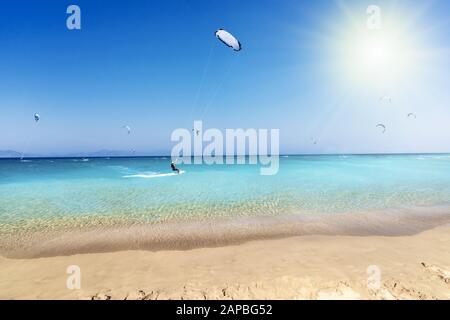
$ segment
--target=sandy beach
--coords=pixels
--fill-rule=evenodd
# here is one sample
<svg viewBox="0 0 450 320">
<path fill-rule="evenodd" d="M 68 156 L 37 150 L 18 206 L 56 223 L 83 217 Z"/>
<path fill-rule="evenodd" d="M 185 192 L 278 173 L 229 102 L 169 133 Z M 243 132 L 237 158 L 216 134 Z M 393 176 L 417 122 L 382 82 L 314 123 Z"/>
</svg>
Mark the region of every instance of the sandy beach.
<svg viewBox="0 0 450 320">
<path fill-rule="evenodd" d="M 235 245 L 179 250 L 146 251 L 142 250 L 104 253 L 92 253 L 29 259 L 16 259 L 0 258 L 0 298 L 5 299 L 450 299 L 450 228 L 449 224 L 411 235 L 395 236 L 358 236 L 308 235 L 275 239 L 250 241 Z M 72 265 L 80 266 L 81 275 L 81 289 L 67 290 L 67 268 Z M 373 271 L 379 272 L 379 285 L 373 286 Z"/>
<path fill-rule="evenodd" d="M 226 1 L 218 3 L 206 0 L 138 1 L 131 4 L 93 0 L 73 4 L 50 1 L 17 1 L 2 2 L 0 25 L 0 103 L 2 110 L 0 122 L 0 300 L 70 300 L 450 300 L 450 45 L 449 0 L 372 1 Z M 270 314 L 242 307 L 227 313 L 233 316 Z M 183 308 L 182 316 L 194 315 Z"/>
</svg>

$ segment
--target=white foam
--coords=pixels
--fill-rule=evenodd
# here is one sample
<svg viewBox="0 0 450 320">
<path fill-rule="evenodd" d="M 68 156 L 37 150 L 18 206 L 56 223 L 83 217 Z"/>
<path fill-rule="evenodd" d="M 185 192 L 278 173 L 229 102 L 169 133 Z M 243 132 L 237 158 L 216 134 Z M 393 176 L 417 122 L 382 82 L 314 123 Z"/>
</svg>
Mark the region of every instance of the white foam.
<svg viewBox="0 0 450 320">
<path fill-rule="evenodd" d="M 426 160 L 430 159 L 434 160 L 435 159 L 439 160 L 444 159 L 450 159 L 450 155 L 426 155 L 418 157 L 415 159 L 422 160 Z"/>
<path fill-rule="evenodd" d="M 129 172 L 130 170 L 130 168 L 125 166 L 119 165 L 114 165 L 110 166 L 107 166 L 108 168 L 120 171 L 124 173 Z"/>
<path fill-rule="evenodd" d="M 179 173 L 140 173 L 132 175 L 126 175 L 122 177 L 125 178 L 143 178 L 147 179 L 151 178 L 166 177 L 175 176 L 186 173 L 182 170 L 181 169 Z"/>
</svg>

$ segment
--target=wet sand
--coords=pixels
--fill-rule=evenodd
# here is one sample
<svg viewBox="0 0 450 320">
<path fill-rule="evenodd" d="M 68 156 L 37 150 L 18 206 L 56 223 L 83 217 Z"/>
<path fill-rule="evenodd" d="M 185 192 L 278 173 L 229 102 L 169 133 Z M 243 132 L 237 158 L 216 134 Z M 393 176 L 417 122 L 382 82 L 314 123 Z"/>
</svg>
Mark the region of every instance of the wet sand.
<svg viewBox="0 0 450 320">
<path fill-rule="evenodd" d="M 197 248 L 216 247 L 241 244 L 255 240 L 265 240 L 308 235 L 349 236 L 394 236 L 411 235 L 450 223 L 450 207 L 445 206 L 437 207 L 421 207 L 359 213 L 325 215 L 291 215 L 271 217 L 254 217 L 166 223 L 107 226 L 92 228 L 74 228 L 72 223 L 69 228 L 58 228 L 55 224 L 50 228 L 34 230 L 17 230 L 12 233 L 0 234 L 0 256 L 8 258 L 32 258 L 60 256 L 89 253 L 100 253 L 133 250 L 159 251 L 164 250 L 188 250 Z"/>
</svg>

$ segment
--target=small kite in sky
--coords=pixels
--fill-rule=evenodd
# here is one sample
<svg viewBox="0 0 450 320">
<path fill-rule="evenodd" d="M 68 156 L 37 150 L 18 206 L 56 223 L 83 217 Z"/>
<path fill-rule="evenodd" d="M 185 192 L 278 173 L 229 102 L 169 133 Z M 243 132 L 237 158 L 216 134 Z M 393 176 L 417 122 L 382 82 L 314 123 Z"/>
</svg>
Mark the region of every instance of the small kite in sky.
<svg viewBox="0 0 450 320">
<path fill-rule="evenodd" d="M 381 98 L 380 96 L 380 101 L 383 102 L 393 103 L 392 102 L 392 98 L 389 96 L 382 96 Z"/>
<path fill-rule="evenodd" d="M 385 133 L 386 129 L 386 126 L 383 124 L 377 124 L 376 127 L 379 127 L 383 129 L 382 133 Z"/>
<path fill-rule="evenodd" d="M 130 126 L 126 125 L 122 126 L 124 128 L 127 130 L 128 136 L 131 132 L 131 130 Z"/>
</svg>

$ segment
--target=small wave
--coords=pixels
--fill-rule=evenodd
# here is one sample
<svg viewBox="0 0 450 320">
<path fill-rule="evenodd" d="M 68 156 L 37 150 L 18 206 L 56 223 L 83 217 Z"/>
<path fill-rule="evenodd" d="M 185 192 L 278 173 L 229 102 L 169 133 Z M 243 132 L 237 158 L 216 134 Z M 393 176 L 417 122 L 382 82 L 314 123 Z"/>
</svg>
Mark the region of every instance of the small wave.
<svg viewBox="0 0 450 320">
<path fill-rule="evenodd" d="M 185 173 L 185 171 L 181 170 L 180 169 L 180 173 L 141 173 L 130 175 L 126 175 L 122 177 L 125 178 L 145 178 L 145 179 L 162 177 L 177 176 L 177 175 Z"/>
<path fill-rule="evenodd" d="M 450 159 L 450 155 L 425 155 L 415 158 L 418 160 L 437 160 L 446 159 Z"/>
<path fill-rule="evenodd" d="M 112 166 L 107 166 L 108 168 L 121 171 L 130 171 L 131 169 L 129 167 L 120 165 L 110 165 Z"/>
<path fill-rule="evenodd" d="M 32 162 L 32 160 L 27 160 L 21 159 L 20 162 L 27 163 Z"/>
</svg>

